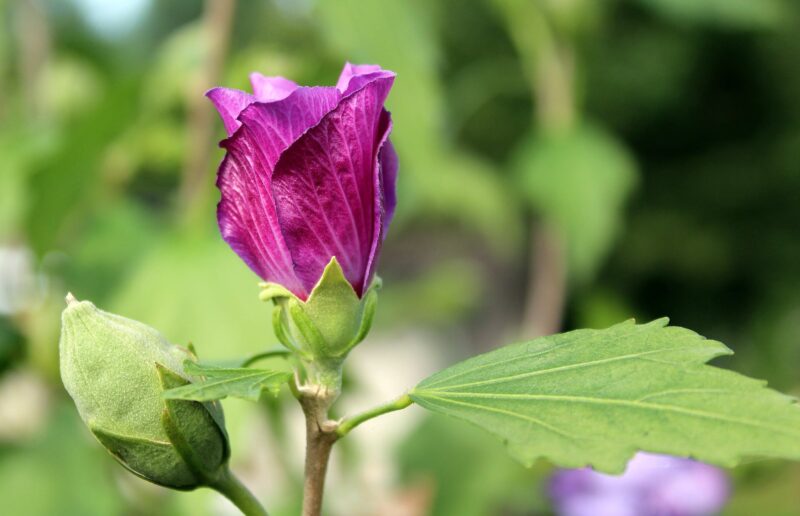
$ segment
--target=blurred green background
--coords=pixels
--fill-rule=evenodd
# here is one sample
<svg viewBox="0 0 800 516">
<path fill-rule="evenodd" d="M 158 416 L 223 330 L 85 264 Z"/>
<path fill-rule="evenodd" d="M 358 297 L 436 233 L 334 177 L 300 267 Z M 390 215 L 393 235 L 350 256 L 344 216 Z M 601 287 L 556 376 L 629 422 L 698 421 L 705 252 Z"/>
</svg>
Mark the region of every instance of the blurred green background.
<svg viewBox="0 0 800 516">
<path fill-rule="evenodd" d="M 390 398 L 441 365 L 517 339 L 583 326 L 602 327 L 632 317 L 645 320 L 663 316 L 731 346 L 737 353 L 718 364 L 758 377 L 785 391 L 800 393 L 800 4 L 792 0 L 240 0 L 0 0 L 0 513 L 12 515 L 127 515 L 236 514 L 211 492 L 177 494 L 146 485 L 122 471 L 85 431 L 57 376 L 59 316 L 67 290 L 102 307 L 157 327 L 176 343 L 194 342 L 202 359 L 225 360 L 273 345 L 268 307 L 257 301 L 256 278 L 219 238 L 215 224 L 213 179 L 224 129 L 202 93 L 214 84 L 246 89 L 249 71 L 289 77 L 302 84 L 334 84 L 344 61 L 379 64 L 399 74 L 388 102 L 401 164 L 398 214 L 383 251 L 380 273 L 385 284 L 372 337 L 353 354 L 345 411 Z M 481 432 L 412 410 L 360 428 L 335 454 L 328 497 L 331 514 L 398 515 L 526 515 L 551 513 L 542 486 L 550 465 L 524 470 Z M 298 513 L 301 429 L 292 400 L 285 396 L 256 405 L 226 400 L 236 469 L 276 515 Z M 732 471 L 736 489 L 725 514 L 800 515 L 800 465 L 761 460 Z"/>
</svg>

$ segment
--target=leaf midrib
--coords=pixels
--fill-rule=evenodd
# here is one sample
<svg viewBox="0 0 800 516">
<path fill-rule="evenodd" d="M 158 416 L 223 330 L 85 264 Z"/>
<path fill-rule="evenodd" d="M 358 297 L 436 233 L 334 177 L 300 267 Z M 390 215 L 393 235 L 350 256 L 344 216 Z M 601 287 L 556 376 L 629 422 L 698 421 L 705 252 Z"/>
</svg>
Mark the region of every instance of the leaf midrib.
<svg viewBox="0 0 800 516">
<path fill-rule="evenodd" d="M 499 383 L 542 375 L 551 373 L 577 369 L 610 363 L 618 361 L 640 358 L 648 355 L 661 353 L 667 351 L 678 351 L 686 349 L 697 349 L 697 346 L 685 346 L 683 347 L 674 347 L 662 348 L 643 352 L 617 356 L 585 362 L 571 364 L 544 369 L 526 372 L 493 379 L 453 385 L 447 385 L 433 389 L 425 385 L 425 390 L 441 392 L 451 392 L 450 389 L 490 385 Z M 668 362 L 674 365 L 674 362 Z"/>
<path fill-rule="evenodd" d="M 546 349 L 530 353 L 525 353 L 507 358 L 497 361 L 479 365 L 476 367 L 457 372 L 449 376 L 445 376 L 440 378 L 435 378 L 424 386 L 427 388 L 452 380 L 461 376 L 467 375 L 489 368 L 524 359 L 530 359 L 553 352 L 559 351 L 566 347 L 592 339 L 597 338 L 594 334 L 587 332 L 587 334 L 567 341 L 559 345 L 555 345 Z M 632 325 L 631 330 L 620 335 L 619 338 L 625 338 L 630 336 L 637 332 L 642 326 Z M 519 346 L 530 344 L 531 343 L 520 343 Z"/>
<path fill-rule="evenodd" d="M 182 386 L 171 390 L 174 392 L 194 392 L 221 387 L 227 384 L 238 383 L 247 383 L 255 381 L 259 384 L 265 383 L 270 377 L 278 375 L 284 375 L 288 373 L 271 371 L 267 372 L 255 371 L 253 373 L 234 376 L 225 377 L 214 380 Z"/>
<path fill-rule="evenodd" d="M 757 421 L 732 417 L 716 413 L 664 404 L 650 403 L 633 400 L 627 400 L 581 396 L 536 394 L 485 393 L 451 392 L 434 391 L 445 396 L 433 394 L 426 394 L 425 390 L 415 390 L 410 394 L 424 397 L 429 397 L 438 399 L 442 401 L 458 403 L 447 398 L 472 398 L 501 400 L 506 399 L 519 399 L 535 401 L 557 401 L 571 403 L 577 403 L 625 406 L 637 409 L 673 412 L 686 415 L 755 427 L 779 433 L 794 438 L 800 438 L 800 433 L 790 432 L 783 428 L 764 424 Z M 483 410 L 496 411 L 494 407 L 489 408 L 484 405 L 461 402 Z M 519 417 L 524 415 L 512 412 L 508 412 Z"/>
</svg>

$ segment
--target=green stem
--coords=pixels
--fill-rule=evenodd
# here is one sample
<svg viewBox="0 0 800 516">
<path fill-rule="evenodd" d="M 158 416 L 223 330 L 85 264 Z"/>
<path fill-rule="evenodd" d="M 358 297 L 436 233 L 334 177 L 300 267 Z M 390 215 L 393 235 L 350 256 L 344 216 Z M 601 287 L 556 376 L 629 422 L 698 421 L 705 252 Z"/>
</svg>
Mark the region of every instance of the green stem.
<svg viewBox="0 0 800 516">
<path fill-rule="evenodd" d="M 261 360 L 274 357 L 281 356 L 287 356 L 291 354 L 290 350 L 282 349 L 278 349 L 274 350 L 271 350 L 256 354 L 248 358 L 242 362 L 241 367 L 248 367 Z"/>
<path fill-rule="evenodd" d="M 266 510 L 249 490 L 226 468 L 220 478 L 210 487 L 214 489 L 230 500 L 236 507 L 240 509 L 245 516 L 269 516 Z"/>
<path fill-rule="evenodd" d="M 339 437 L 343 437 L 353 429 L 364 422 L 379 416 L 391 412 L 401 410 L 411 405 L 413 401 L 407 393 L 396 400 L 390 403 L 378 406 L 353 417 L 345 420 L 338 426 L 336 432 Z"/>
</svg>

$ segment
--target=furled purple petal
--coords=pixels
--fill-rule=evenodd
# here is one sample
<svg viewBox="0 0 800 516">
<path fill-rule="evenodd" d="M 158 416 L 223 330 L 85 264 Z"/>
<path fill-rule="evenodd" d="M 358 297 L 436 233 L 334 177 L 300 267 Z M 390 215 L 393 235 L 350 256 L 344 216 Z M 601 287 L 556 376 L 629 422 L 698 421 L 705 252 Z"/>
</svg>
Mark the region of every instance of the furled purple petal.
<svg viewBox="0 0 800 516">
<path fill-rule="evenodd" d="M 347 62 L 344 67 L 341 73 L 336 86 L 341 93 L 343 97 L 347 96 L 362 88 L 367 84 L 377 79 L 385 79 L 394 78 L 394 73 L 383 69 L 378 65 L 357 65 Z"/>
<path fill-rule="evenodd" d="M 228 151 L 219 169 L 217 183 L 222 195 L 217 211 L 220 230 L 224 239 L 241 258 L 263 279 L 281 284 L 304 300 L 311 289 L 294 274 L 292 258 L 287 248 L 279 225 L 271 188 L 271 179 L 275 165 L 282 153 L 305 132 L 336 107 L 340 93 L 333 87 L 299 88 L 282 100 L 266 103 L 256 102 L 246 107 L 238 116 L 241 127 L 234 135 L 220 144 Z"/>
<path fill-rule="evenodd" d="M 384 179 L 381 158 L 382 151 L 387 142 L 392 126 L 391 117 L 387 110 L 382 109 L 379 120 L 378 130 L 379 138 L 379 143 L 373 159 L 374 165 L 373 175 L 375 211 L 375 237 L 372 243 L 367 260 L 363 287 L 367 288 L 373 277 L 376 269 L 381 247 L 388 229 L 388 224 L 386 206 L 386 198 L 387 192 L 384 188 Z M 395 184 L 393 180 L 388 193 L 391 197 L 395 197 Z M 392 206 L 389 218 L 393 217 L 394 206 Z"/>
<path fill-rule="evenodd" d="M 377 254 L 380 245 L 382 217 L 378 153 L 390 127 L 388 115 L 384 115 L 383 104 L 393 83 L 394 75 L 386 71 L 389 76 L 378 75 L 345 98 L 314 127 L 307 132 L 282 155 L 275 168 L 272 180 L 272 190 L 286 244 L 291 253 L 297 275 L 306 289 L 312 289 L 332 256 L 337 258 L 346 277 L 360 297 L 369 278 L 368 268 Z"/>
<path fill-rule="evenodd" d="M 254 96 L 246 92 L 234 89 L 217 87 L 206 92 L 206 95 L 214 105 L 223 121 L 228 136 L 233 135 L 240 125 L 237 118 L 242 111 L 256 100 Z"/>
<path fill-rule="evenodd" d="M 381 169 L 381 177 L 384 213 L 384 219 L 383 226 L 384 230 L 388 228 L 393 218 L 397 202 L 396 189 L 397 176 L 399 165 L 398 157 L 391 141 L 387 138 L 380 151 L 380 156 L 379 160 Z M 390 125 L 389 131 L 392 131 Z M 385 237 L 385 230 L 383 236 Z"/>
<path fill-rule="evenodd" d="M 249 77 L 256 99 L 261 102 L 272 102 L 284 99 L 297 89 L 299 86 L 291 80 L 278 76 L 267 77 L 257 72 L 252 72 Z"/>
<path fill-rule="evenodd" d="M 297 84 L 282 77 L 267 77 L 255 72 L 250 75 L 250 80 L 254 91 L 254 95 L 236 89 L 216 87 L 208 91 L 206 95 L 216 107 L 223 121 L 228 136 L 232 135 L 241 124 L 237 119 L 239 115 L 246 107 L 255 102 L 273 102 L 284 99 L 298 88 Z"/>
</svg>

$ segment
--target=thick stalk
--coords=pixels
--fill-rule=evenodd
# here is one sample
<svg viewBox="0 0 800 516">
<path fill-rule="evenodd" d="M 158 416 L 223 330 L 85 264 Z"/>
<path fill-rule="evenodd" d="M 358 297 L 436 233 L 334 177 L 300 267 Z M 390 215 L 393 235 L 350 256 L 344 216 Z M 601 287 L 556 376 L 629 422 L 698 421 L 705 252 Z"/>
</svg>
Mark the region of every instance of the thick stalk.
<svg viewBox="0 0 800 516">
<path fill-rule="evenodd" d="M 230 500 L 236 507 L 240 509 L 245 516 L 268 516 L 268 513 L 255 497 L 227 468 L 218 481 L 214 483 L 211 487 Z"/>
<path fill-rule="evenodd" d="M 197 204 L 202 205 L 202 196 L 208 175 L 214 148 L 211 144 L 215 128 L 215 113 L 209 102 L 198 93 L 215 86 L 222 73 L 229 43 L 235 9 L 236 0 L 206 0 L 203 15 L 204 35 L 207 48 L 202 67 L 191 90 L 192 94 L 188 107 L 188 154 L 182 173 L 180 192 L 180 200 L 185 212 L 190 212 Z"/>
<path fill-rule="evenodd" d="M 300 400 L 306 419 L 306 453 L 303 507 L 303 516 L 319 516 L 321 512 L 326 474 L 331 451 L 335 442 L 361 423 L 390 412 L 404 409 L 414 403 L 409 395 L 404 395 L 392 402 L 373 408 L 340 423 L 328 419 L 328 409 L 338 395 L 338 391 L 318 390 L 313 391 L 306 387 L 299 391 Z"/>
<path fill-rule="evenodd" d="M 342 371 L 342 359 L 325 359 L 303 362 L 303 375 L 305 383 L 299 384 L 300 375 L 296 372 L 293 392 L 299 401 L 305 416 L 306 424 L 306 455 L 304 477 L 303 507 L 302 512 L 303 516 L 317 516 L 321 514 L 326 475 L 332 446 L 338 438 L 337 429 L 338 423 L 329 419 L 329 410 L 341 393 Z"/>
<path fill-rule="evenodd" d="M 300 400 L 306 419 L 306 458 L 305 462 L 303 504 L 302 512 L 303 516 L 320 516 L 321 513 L 326 475 L 332 446 L 338 438 L 336 431 L 338 424 L 328 419 L 328 410 L 335 398 L 333 393 L 323 390 L 314 392 L 305 391 L 301 396 Z"/>
<path fill-rule="evenodd" d="M 321 513 L 325 482 L 328 464 L 332 447 L 337 438 L 337 434 L 330 432 L 325 432 L 313 421 L 307 419 L 307 437 L 305 471 L 303 503 L 303 516 L 319 516 Z"/>
</svg>

